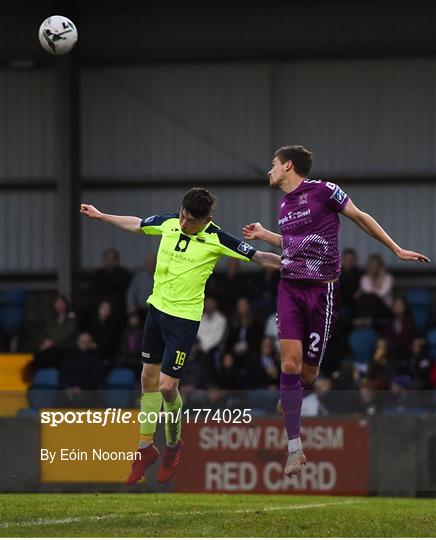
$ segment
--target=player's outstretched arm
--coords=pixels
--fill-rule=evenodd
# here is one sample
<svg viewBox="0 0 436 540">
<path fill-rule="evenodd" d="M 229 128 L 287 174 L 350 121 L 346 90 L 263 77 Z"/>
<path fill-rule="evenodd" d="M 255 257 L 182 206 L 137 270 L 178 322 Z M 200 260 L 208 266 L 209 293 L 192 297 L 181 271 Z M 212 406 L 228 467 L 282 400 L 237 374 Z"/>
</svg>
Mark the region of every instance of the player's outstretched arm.
<svg viewBox="0 0 436 540">
<path fill-rule="evenodd" d="M 245 239 L 250 240 L 254 240 L 259 239 L 265 241 L 274 246 L 281 247 L 282 245 L 282 239 L 281 235 L 273 232 L 266 229 L 258 222 L 249 224 L 243 227 L 242 231 Z"/>
<path fill-rule="evenodd" d="M 279 270 L 281 266 L 281 258 L 279 255 L 269 252 L 256 251 L 252 259 L 255 262 L 259 264 L 264 267 L 273 268 Z"/>
<path fill-rule="evenodd" d="M 140 228 L 141 220 L 139 217 L 129 216 L 120 216 L 107 214 L 103 213 L 96 208 L 92 205 L 88 204 L 81 204 L 80 211 L 83 214 L 89 217 L 89 218 L 109 223 L 131 232 L 139 232 L 142 230 Z"/>
<path fill-rule="evenodd" d="M 398 245 L 377 222 L 373 217 L 357 208 L 351 200 L 350 198 L 341 213 L 353 221 L 368 234 L 382 243 L 396 255 L 400 260 L 413 261 L 430 262 L 430 259 L 425 255 L 412 251 L 405 250 Z"/>
</svg>

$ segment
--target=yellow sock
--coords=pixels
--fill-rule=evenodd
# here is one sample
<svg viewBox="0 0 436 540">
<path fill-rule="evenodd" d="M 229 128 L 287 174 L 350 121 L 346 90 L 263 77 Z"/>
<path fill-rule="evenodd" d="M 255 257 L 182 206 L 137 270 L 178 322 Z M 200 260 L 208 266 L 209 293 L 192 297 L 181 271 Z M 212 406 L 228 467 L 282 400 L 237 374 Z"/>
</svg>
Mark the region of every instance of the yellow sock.
<svg viewBox="0 0 436 540">
<path fill-rule="evenodd" d="M 143 448 L 149 445 L 153 440 L 154 434 L 156 430 L 157 418 L 162 406 L 162 396 L 159 390 L 154 392 L 143 393 L 141 397 L 141 413 L 145 413 L 141 419 L 140 426 L 140 438 L 139 447 Z M 150 417 L 150 413 L 155 413 Z"/>
</svg>

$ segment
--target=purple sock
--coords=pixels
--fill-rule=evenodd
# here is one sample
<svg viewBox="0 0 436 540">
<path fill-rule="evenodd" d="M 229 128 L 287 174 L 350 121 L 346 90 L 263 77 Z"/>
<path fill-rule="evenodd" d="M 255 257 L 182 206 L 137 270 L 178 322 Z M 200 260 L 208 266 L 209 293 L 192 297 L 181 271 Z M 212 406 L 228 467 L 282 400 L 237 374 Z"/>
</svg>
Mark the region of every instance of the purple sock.
<svg viewBox="0 0 436 540">
<path fill-rule="evenodd" d="M 300 376 L 295 374 L 289 374 L 281 372 L 280 377 L 280 396 L 287 433 L 289 439 L 295 439 L 300 437 L 301 405 L 302 407 L 302 393 Z"/>
</svg>

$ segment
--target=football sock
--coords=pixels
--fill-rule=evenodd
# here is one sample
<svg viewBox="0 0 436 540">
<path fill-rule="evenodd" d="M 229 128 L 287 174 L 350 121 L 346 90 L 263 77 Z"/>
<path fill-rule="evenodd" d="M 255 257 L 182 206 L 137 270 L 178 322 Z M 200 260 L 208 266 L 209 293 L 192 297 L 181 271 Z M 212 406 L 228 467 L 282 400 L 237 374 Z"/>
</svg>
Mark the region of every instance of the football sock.
<svg viewBox="0 0 436 540">
<path fill-rule="evenodd" d="M 294 452 L 300 450 L 302 450 L 302 443 L 300 438 L 295 438 L 297 439 L 290 439 L 288 443 L 288 452 Z"/>
<path fill-rule="evenodd" d="M 163 401 L 164 411 L 167 413 L 173 413 L 166 416 L 165 421 L 165 432 L 167 444 L 170 446 L 175 446 L 178 442 L 180 438 L 181 434 L 182 411 L 182 407 L 183 403 L 179 392 L 177 392 L 177 395 L 174 401 L 171 402 Z"/>
<path fill-rule="evenodd" d="M 301 405 L 302 407 L 302 389 L 299 375 L 281 372 L 280 377 L 280 396 L 284 419 L 285 419 L 285 425 L 289 440 L 300 439 Z"/>
<path fill-rule="evenodd" d="M 157 418 L 162 406 L 162 396 L 160 391 L 153 392 L 147 392 L 142 394 L 141 399 L 141 408 L 140 406 L 141 413 L 145 413 L 141 419 L 140 426 L 140 437 L 139 448 L 144 448 L 153 442 L 153 438 L 156 428 Z M 152 415 L 151 422 L 149 419 L 150 413 L 156 413 Z"/>
</svg>

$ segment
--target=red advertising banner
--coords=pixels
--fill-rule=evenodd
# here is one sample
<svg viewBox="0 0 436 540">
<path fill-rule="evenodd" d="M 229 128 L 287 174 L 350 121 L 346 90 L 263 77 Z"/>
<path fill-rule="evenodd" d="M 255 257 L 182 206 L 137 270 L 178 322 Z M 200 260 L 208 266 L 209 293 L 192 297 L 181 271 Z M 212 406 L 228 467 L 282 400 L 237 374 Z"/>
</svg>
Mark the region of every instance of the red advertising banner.
<svg viewBox="0 0 436 540">
<path fill-rule="evenodd" d="M 280 493 L 335 494 L 368 494 L 368 428 L 366 422 L 353 419 L 306 419 L 302 428 L 302 440 L 307 462 L 299 475 L 288 478 L 283 475 L 283 468 L 286 457 L 288 440 L 282 419 L 258 419 L 249 424 L 197 423 L 186 423 L 183 428 L 185 447 L 183 466 L 178 470 L 175 483 L 175 492 Z"/>
</svg>

